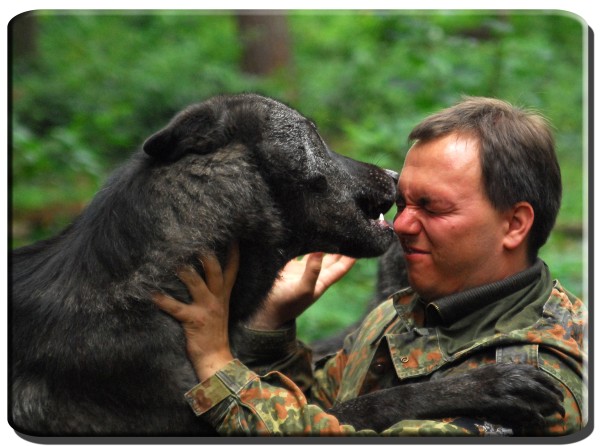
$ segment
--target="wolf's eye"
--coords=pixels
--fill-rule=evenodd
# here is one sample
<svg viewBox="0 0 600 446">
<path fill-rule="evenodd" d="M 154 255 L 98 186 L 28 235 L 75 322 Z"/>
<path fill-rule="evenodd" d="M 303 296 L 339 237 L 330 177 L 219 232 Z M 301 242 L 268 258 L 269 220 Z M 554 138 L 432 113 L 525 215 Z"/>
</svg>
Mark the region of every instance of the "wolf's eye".
<svg viewBox="0 0 600 446">
<path fill-rule="evenodd" d="M 324 192 L 328 189 L 328 185 L 327 180 L 324 175 L 318 175 L 310 181 L 310 189 L 315 192 Z"/>
</svg>

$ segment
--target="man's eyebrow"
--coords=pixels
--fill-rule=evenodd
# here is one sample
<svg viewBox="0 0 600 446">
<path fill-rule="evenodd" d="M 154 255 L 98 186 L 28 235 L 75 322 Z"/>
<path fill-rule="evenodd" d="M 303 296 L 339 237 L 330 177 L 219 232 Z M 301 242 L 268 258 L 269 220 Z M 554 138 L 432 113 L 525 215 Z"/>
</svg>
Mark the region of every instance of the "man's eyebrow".
<svg viewBox="0 0 600 446">
<path fill-rule="evenodd" d="M 428 195 L 418 197 L 414 202 L 418 205 L 421 206 L 426 206 L 430 204 L 436 200 L 433 199 Z M 397 202 L 398 201 L 406 202 L 406 198 L 404 194 L 402 192 L 398 192 L 396 198 Z"/>
</svg>

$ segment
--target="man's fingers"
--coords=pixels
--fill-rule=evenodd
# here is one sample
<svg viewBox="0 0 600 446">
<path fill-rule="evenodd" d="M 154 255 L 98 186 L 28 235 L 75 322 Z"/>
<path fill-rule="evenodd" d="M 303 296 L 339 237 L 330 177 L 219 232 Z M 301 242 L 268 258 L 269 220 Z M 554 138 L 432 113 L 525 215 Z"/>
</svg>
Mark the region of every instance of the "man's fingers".
<svg viewBox="0 0 600 446">
<path fill-rule="evenodd" d="M 185 308 L 185 304 L 169 296 L 156 292 L 152 294 L 153 302 L 163 311 L 170 315 L 180 322 L 184 322 L 186 319 L 182 316 L 182 312 Z"/>
<path fill-rule="evenodd" d="M 205 273 L 206 280 L 206 284 L 211 292 L 219 292 L 223 285 L 223 274 L 221 266 L 218 260 L 214 254 L 210 253 L 200 259 Z"/>
<path fill-rule="evenodd" d="M 198 257 L 204 271 L 205 280 L 202 278 L 195 268 L 189 265 L 183 266 L 177 271 L 177 275 L 186 286 L 194 302 L 199 303 L 208 298 L 213 297 L 229 296 L 236 279 L 239 266 L 239 249 L 236 242 L 230 248 L 228 260 L 224 273 L 217 258 L 214 254 L 210 253 L 202 257 Z"/>
<path fill-rule="evenodd" d="M 300 281 L 299 286 L 304 294 L 309 294 L 312 296 L 314 292 L 315 285 L 317 282 L 321 270 L 324 257 L 324 253 L 311 253 L 306 256 L 306 263 L 305 268 Z"/>
<path fill-rule="evenodd" d="M 239 261 L 240 259 L 239 246 L 237 242 L 231 245 L 229 252 L 228 262 L 226 266 L 223 279 L 224 281 L 224 285 L 228 291 L 228 295 L 229 294 L 235 282 L 239 268 Z"/>
<path fill-rule="evenodd" d="M 356 259 L 345 256 L 339 256 L 334 263 L 330 264 L 326 267 L 323 267 L 323 270 L 319 277 L 315 287 L 315 297 L 319 297 L 332 285 L 341 279 L 352 267 L 356 263 Z"/>
<path fill-rule="evenodd" d="M 191 266 L 187 265 L 178 270 L 177 275 L 181 281 L 185 284 L 194 302 L 201 302 L 204 296 L 212 294 L 207 285 L 198 272 Z"/>
<path fill-rule="evenodd" d="M 343 255 L 339 254 L 328 254 L 324 257 L 323 261 L 322 268 L 325 269 L 339 261 L 340 259 L 344 257 Z"/>
</svg>

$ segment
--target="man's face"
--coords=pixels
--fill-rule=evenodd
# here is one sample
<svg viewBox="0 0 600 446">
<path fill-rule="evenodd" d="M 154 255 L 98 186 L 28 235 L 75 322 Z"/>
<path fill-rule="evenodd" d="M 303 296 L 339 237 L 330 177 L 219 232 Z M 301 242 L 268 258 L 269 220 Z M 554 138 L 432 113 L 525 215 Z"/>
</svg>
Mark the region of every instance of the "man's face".
<svg viewBox="0 0 600 446">
<path fill-rule="evenodd" d="M 407 262 L 409 281 L 414 290 L 425 300 L 431 301 L 446 295 L 502 279 L 507 276 L 506 267 L 503 256 L 503 238 L 509 224 L 503 213 L 494 209 L 484 193 L 477 141 L 473 137 L 451 134 L 425 143 L 417 143 L 408 152 L 398 185 L 398 212 L 394 220 L 394 229 L 401 241 Z"/>
</svg>

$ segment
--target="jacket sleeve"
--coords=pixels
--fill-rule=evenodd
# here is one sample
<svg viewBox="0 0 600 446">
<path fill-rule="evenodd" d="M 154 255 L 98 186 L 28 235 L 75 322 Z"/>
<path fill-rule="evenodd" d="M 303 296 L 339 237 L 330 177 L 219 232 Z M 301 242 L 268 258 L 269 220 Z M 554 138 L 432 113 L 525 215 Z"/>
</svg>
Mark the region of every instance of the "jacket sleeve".
<svg viewBox="0 0 600 446">
<path fill-rule="evenodd" d="M 232 337 L 232 349 L 237 357 L 214 375 L 191 389 L 185 396 L 195 413 L 213 426 L 222 436 L 243 435 L 333 436 L 344 435 L 361 436 L 384 435 L 462 435 L 483 435 L 482 431 L 469 423 L 455 424 L 452 419 L 440 421 L 406 421 L 393 426 L 381 434 L 371 430 L 358 431 L 351 426 L 340 423 L 338 419 L 325 411 L 334 404 L 347 358 L 347 353 L 352 343 L 352 335 L 347 338 L 343 349 L 335 355 L 321 361 L 313 368 L 310 350 L 296 339 L 294 324 L 277 331 L 256 331 L 241 327 Z"/>
<path fill-rule="evenodd" d="M 261 377 L 246 367 L 237 359 L 232 361 L 214 375 L 196 386 L 186 393 L 186 398 L 196 414 L 215 427 L 218 433 L 223 436 L 372 436 L 376 435 L 391 436 L 429 436 L 433 435 L 474 436 L 484 435 L 486 433 L 471 421 L 450 419 L 435 421 L 422 420 L 404 421 L 379 434 L 372 430 L 357 431 L 351 426 L 342 424 L 333 416 L 325 412 L 321 407 L 309 403 L 300 388 L 284 375 L 279 372 L 271 372 Z"/>
<path fill-rule="evenodd" d="M 231 340 L 232 349 L 235 357 L 242 363 L 258 375 L 265 376 L 271 372 L 276 371 L 291 379 L 294 383 L 304 394 L 309 402 L 328 408 L 332 406 L 336 398 L 341 380 L 342 372 L 347 360 L 346 349 L 341 350 L 326 361 L 320 361 L 316 367 L 313 363 L 311 350 L 303 343 L 296 339 L 296 324 L 292 323 L 280 330 L 270 331 L 262 331 L 240 326 L 232 335 Z"/>
<path fill-rule="evenodd" d="M 336 418 L 328 414 L 319 406 L 309 403 L 301 389 L 292 381 L 280 372 L 270 372 L 261 377 L 249 369 L 236 359 L 228 364 L 214 375 L 191 389 L 185 396 L 197 416 L 201 416 L 216 428 L 220 435 L 342 435 L 354 433 L 354 429 L 350 426 L 340 424 Z M 364 434 L 376 434 L 372 430 Z"/>
</svg>

